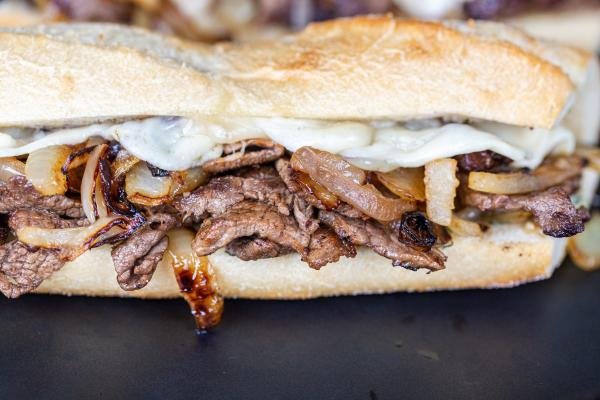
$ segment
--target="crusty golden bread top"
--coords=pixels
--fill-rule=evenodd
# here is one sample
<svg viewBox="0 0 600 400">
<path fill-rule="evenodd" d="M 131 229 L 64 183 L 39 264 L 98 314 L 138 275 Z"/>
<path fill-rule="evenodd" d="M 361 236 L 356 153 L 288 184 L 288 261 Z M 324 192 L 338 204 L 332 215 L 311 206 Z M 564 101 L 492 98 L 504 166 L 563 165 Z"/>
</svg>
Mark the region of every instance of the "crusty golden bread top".
<svg viewBox="0 0 600 400">
<path fill-rule="evenodd" d="M 391 119 L 404 120 L 446 115 L 491 120 L 523 126 L 550 127 L 557 122 L 579 83 L 584 81 L 585 70 L 591 56 L 587 53 L 536 41 L 504 25 L 480 23 L 441 23 L 401 20 L 386 16 L 370 16 L 313 24 L 302 32 L 273 41 L 245 44 L 198 45 L 156 35 L 142 30 L 108 25 L 86 24 L 0 30 L 0 126 L 57 125 L 111 118 L 150 115 L 184 115 L 274 116 L 323 119 Z"/>
</svg>

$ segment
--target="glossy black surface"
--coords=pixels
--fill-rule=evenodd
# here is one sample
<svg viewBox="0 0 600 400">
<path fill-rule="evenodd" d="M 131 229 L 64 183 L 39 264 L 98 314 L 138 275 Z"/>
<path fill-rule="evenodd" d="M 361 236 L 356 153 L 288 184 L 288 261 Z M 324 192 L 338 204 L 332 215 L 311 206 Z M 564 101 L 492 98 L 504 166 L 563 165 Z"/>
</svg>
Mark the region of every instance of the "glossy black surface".
<svg viewBox="0 0 600 400">
<path fill-rule="evenodd" d="M 16 301 L 0 300 L 0 399 L 126 398 L 169 399 L 179 398 L 310 399 L 321 398 L 356 399 L 440 398 L 531 399 L 553 398 L 600 399 L 600 273 L 587 274 L 568 265 L 561 268 L 552 280 L 508 290 L 474 291 L 353 297 L 294 302 L 227 301 L 223 323 L 210 335 L 196 336 L 184 301 L 152 301 L 26 296 Z"/>
</svg>

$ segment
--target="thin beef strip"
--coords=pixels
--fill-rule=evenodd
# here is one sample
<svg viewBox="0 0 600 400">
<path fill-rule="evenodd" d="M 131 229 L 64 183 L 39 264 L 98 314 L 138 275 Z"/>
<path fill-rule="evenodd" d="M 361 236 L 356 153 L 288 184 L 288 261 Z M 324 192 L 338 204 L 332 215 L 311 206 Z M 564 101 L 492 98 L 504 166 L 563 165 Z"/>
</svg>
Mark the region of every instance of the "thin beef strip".
<svg viewBox="0 0 600 400">
<path fill-rule="evenodd" d="M 589 218 L 589 212 L 583 208 L 577 209 L 570 200 L 569 194 L 574 192 L 578 186 L 578 178 L 567 180 L 564 184 L 541 191 L 518 195 L 502 195 L 485 193 L 464 189 L 462 193 L 462 201 L 464 205 L 473 206 L 483 211 L 518 211 L 522 210 L 531 213 L 535 221 L 542 229 L 544 234 L 555 237 L 565 237 L 572 236 L 584 230 L 584 224 Z"/>
<path fill-rule="evenodd" d="M 117 281 L 123 290 L 127 291 L 140 289 L 147 285 L 150 280 L 168 245 L 167 231 L 177 225 L 176 218 L 168 214 L 156 214 L 149 217 L 146 226 L 113 248 L 111 254 L 117 275 Z"/>
<path fill-rule="evenodd" d="M 215 216 L 221 214 L 235 204 L 247 199 L 255 200 L 267 203 L 276 207 L 279 212 L 285 215 L 290 213 L 289 206 L 293 198 L 279 177 L 261 179 L 230 176 L 223 176 L 212 179 L 207 185 L 202 186 L 189 195 L 181 197 L 174 201 L 173 205 L 183 216 L 184 221 L 190 219 L 198 221 L 206 217 L 206 213 Z"/>
<path fill-rule="evenodd" d="M 217 216 L 206 219 L 202 224 L 192 244 L 193 248 L 198 255 L 202 256 L 211 254 L 238 238 L 245 237 L 258 237 L 263 238 L 287 248 L 291 248 L 302 255 L 310 241 L 309 235 L 300 229 L 292 216 L 280 214 L 274 206 L 263 203 L 245 200 L 232 206 L 225 212 Z"/>
<path fill-rule="evenodd" d="M 512 160 L 492 151 L 481 151 L 479 152 L 474 152 L 457 156 L 458 165 L 461 170 L 466 172 L 477 171 L 491 171 L 510 164 Z"/>
<path fill-rule="evenodd" d="M 60 269 L 64 264 L 60 255 L 60 250 L 56 249 L 36 248 L 28 246 L 21 242 L 15 240 L 0 246 L 0 290 L 7 298 L 15 298 L 36 288 L 47 278 L 54 272 Z"/>
<path fill-rule="evenodd" d="M 10 242 L 0 246 L 0 291 L 9 298 L 15 298 L 36 288 L 54 272 L 62 268 L 65 262 L 75 257 L 70 251 L 66 250 L 31 247 L 17 240 Z M 11 212 L 8 223 L 12 230 L 19 230 L 20 228 L 32 226 L 51 229 L 62 228 L 67 228 L 87 225 L 87 220 L 83 219 L 75 220 L 68 220 L 62 219 L 54 213 L 46 210 L 22 209 Z"/>
<path fill-rule="evenodd" d="M 207 162 L 202 167 L 205 172 L 216 174 L 249 166 L 262 164 L 277 160 L 283 155 L 285 151 L 284 147 L 267 139 L 252 139 L 230 144 L 223 145 L 223 152 L 224 156 Z"/>
<path fill-rule="evenodd" d="M 8 222 L 10 229 L 15 231 L 23 227 L 35 227 L 51 229 L 59 229 L 80 227 L 88 225 L 89 221 L 85 218 L 73 219 L 64 219 L 60 217 L 55 213 L 46 210 L 24 209 L 19 209 L 11 213 Z"/>
<path fill-rule="evenodd" d="M 245 261 L 257 260 L 267 258 L 272 258 L 287 254 L 293 251 L 292 249 L 282 246 L 272 241 L 258 237 L 241 237 L 229 243 L 226 248 L 226 252 L 230 255 L 235 256 Z"/>
<path fill-rule="evenodd" d="M 66 216 L 72 218 L 82 218 L 84 215 L 80 202 L 62 195 L 44 196 L 37 191 L 25 176 L 16 176 L 11 178 L 6 182 L 0 184 L 0 213 L 5 214 L 18 209 L 38 209 L 52 211 L 62 216 Z"/>
<path fill-rule="evenodd" d="M 413 270 L 424 268 L 434 271 L 443 269 L 444 265 L 445 257 L 442 253 L 435 249 L 428 250 L 415 248 L 402 243 L 393 235 L 391 231 L 386 230 L 384 226 L 373 220 L 366 220 L 349 218 L 334 212 L 321 210 L 319 213 L 320 220 L 332 228 L 339 237 L 348 241 L 357 246 L 367 246 L 377 253 L 391 260 L 394 266 L 399 266 Z"/>
<path fill-rule="evenodd" d="M 338 237 L 335 232 L 328 228 L 322 227 L 312 234 L 307 253 L 302 256 L 302 261 L 307 262 L 310 267 L 317 270 L 329 263 L 336 262 L 343 256 L 351 258 L 355 257 L 357 253 L 355 248 L 351 242 L 345 239 Z"/>
</svg>

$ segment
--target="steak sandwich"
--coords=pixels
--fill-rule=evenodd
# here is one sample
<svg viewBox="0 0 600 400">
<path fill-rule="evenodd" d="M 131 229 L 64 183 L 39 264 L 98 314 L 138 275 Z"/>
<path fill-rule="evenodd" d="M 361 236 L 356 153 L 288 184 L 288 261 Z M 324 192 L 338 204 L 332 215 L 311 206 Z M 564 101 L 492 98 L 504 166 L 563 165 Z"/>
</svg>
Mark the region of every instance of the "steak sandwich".
<svg viewBox="0 0 600 400">
<path fill-rule="evenodd" d="M 389 17 L 364 17 L 313 24 L 303 32 L 276 40 L 250 44 L 199 45 L 119 26 L 86 24 L 5 29 L 0 32 L 0 211 L 3 223 L 0 251 L 0 291 L 11 298 L 28 292 L 157 298 L 185 295 L 201 328 L 218 322 L 223 298 L 292 299 L 381 292 L 506 287 L 549 277 L 565 255 L 565 238 L 583 231 L 589 215 L 585 207 L 596 188 L 596 178 L 580 145 L 596 143 L 599 123 L 599 74 L 597 60 L 588 53 L 536 40 L 514 29 L 494 23 L 439 23 L 399 20 Z"/>
</svg>

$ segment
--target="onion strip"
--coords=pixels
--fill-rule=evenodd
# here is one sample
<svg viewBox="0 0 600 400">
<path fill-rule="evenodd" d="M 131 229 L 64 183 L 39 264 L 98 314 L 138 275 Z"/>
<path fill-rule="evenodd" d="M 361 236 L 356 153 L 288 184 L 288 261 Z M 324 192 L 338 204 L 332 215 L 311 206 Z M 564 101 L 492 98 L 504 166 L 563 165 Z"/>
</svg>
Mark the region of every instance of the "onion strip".
<svg viewBox="0 0 600 400">
<path fill-rule="evenodd" d="M 558 185 L 567 180 L 581 173 L 581 168 L 574 167 L 574 165 L 581 166 L 581 162 L 579 159 L 567 158 L 558 158 L 537 168 L 531 173 L 518 172 L 506 173 L 470 172 L 468 179 L 468 187 L 473 190 L 488 193 L 509 195 L 526 193 L 544 190 L 550 187 Z"/>
<path fill-rule="evenodd" d="M 83 210 L 86 216 L 91 223 L 95 222 L 98 215 L 97 212 L 97 206 L 95 201 L 96 193 L 96 184 L 98 173 L 98 167 L 100 159 L 106 152 L 108 148 L 107 144 L 97 145 L 91 153 L 87 162 L 81 184 L 81 201 Z"/>
<path fill-rule="evenodd" d="M 68 189 L 66 177 L 62 172 L 62 167 L 72 150 L 64 144 L 59 146 L 51 146 L 37 150 L 29 154 L 25 166 L 25 172 L 28 179 L 39 193 L 47 196 L 51 195 L 64 194 Z"/>
<path fill-rule="evenodd" d="M 76 257 L 88 249 L 98 245 L 98 238 L 115 226 L 119 226 L 126 228 L 128 224 L 127 218 L 121 216 L 101 217 L 90 225 L 83 227 L 59 229 L 52 229 L 28 226 L 21 228 L 16 231 L 16 236 L 20 241 L 29 245 L 45 248 L 54 248 L 72 251 Z M 107 237 L 102 240 L 106 241 Z"/>
<path fill-rule="evenodd" d="M 25 164 L 13 157 L 7 157 L 5 158 L 0 158 L 0 181 L 6 182 L 15 176 L 20 176 L 25 175 Z"/>
</svg>

